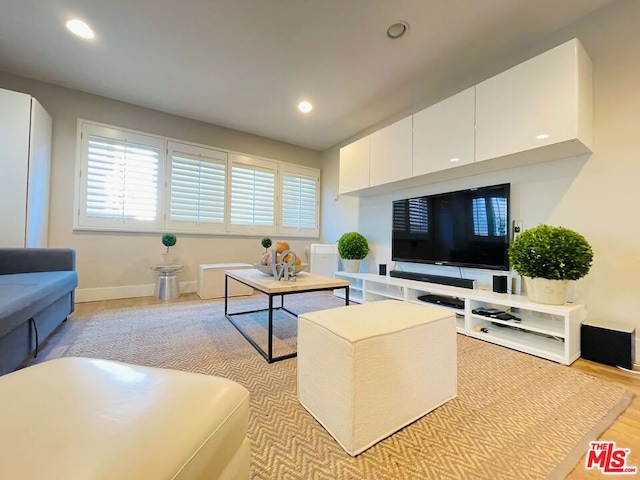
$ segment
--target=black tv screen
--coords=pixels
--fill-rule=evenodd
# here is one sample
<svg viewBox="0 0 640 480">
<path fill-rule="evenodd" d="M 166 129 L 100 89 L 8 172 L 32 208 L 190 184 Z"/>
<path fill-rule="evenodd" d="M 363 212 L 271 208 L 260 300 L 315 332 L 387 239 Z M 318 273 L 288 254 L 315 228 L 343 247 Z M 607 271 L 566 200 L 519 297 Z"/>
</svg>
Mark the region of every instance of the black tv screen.
<svg viewBox="0 0 640 480">
<path fill-rule="evenodd" d="M 509 270 L 507 251 L 509 244 L 509 227 L 510 221 L 509 208 L 510 184 L 503 184 L 460 191 L 393 201 L 392 244 L 392 260 L 400 261 L 503 270 Z"/>
</svg>

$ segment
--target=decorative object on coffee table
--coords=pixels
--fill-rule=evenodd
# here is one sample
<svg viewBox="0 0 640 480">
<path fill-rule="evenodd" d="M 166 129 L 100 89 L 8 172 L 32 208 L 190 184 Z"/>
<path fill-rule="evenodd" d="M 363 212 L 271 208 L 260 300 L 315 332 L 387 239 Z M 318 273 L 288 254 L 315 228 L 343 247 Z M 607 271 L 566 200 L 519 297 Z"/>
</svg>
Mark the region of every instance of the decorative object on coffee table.
<svg viewBox="0 0 640 480">
<path fill-rule="evenodd" d="M 542 224 L 534 228 L 527 230 L 518 236 L 512 243 L 508 253 L 511 266 L 516 272 L 524 277 L 529 298 L 533 301 L 539 303 L 557 305 L 565 303 L 568 280 L 577 280 L 583 277 L 589 272 L 593 259 L 593 250 L 583 235 L 563 227 L 556 227 Z"/>
<path fill-rule="evenodd" d="M 268 237 L 263 237 L 261 241 L 261 245 L 265 248 L 265 253 L 269 252 L 268 251 L 268 248 L 271 247 L 272 243 L 272 240 Z"/>
<path fill-rule="evenodd" d="M 342 235 L 338 241 L 338 251 L 343 263 L 344 270 L 348 272 L 354 273 L 359 271 L 360 261 L 365 258 L 369 251 L 368 243 L 365 237 L 361 234 L 357 232 L 349 232 Z"/>
</svg>

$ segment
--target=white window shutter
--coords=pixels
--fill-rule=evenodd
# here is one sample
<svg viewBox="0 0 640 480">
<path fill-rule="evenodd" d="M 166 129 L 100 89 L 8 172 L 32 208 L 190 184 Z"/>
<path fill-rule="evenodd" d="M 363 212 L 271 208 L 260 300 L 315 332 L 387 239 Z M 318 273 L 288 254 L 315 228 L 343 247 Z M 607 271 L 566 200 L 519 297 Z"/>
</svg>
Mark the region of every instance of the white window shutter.
<svg viewBox="0 0 640 480">
<path fill-rule="evenodd" d="M 276 168 L 275 163 L 238 155 L 234 155 L 231 164 L 230 221 L 228 230 L 232 232 L 273 233 L 275 228 L 275 190 Z"/>
<path fill-rule="evenodd" d="M 85 226 L 124 228 L 156 228 L 160 225 L 159 196 L 158 186 L 162 157 L 162 142 L 157 139 L 134 135 L 128 135 L 124 138 L 108 138 L 100 128 L 92 125 L 87 125 L 83 135 L 83 176 L 81 185 L 82 205 L 79 217 L 79 224 Z"/>
<path fill-rule="evenodd" d="M 319 232 L 318 212 L 319 200 L 319 171 L 287 165 L 282 168 L 281 191 L 281 224 L 280 233 L 297 236 L 317 236 Z"/>
<path fill-rule="evenodd" d="M 225 227 L 225 206 L 227 153 L 173 142 L 169 142 L 169 152 L 170 170 L 168 194 L 168 218 L 165 226 L 180 231 L 190 230 L 197 231 L 222 231 Z"/>
</svg>

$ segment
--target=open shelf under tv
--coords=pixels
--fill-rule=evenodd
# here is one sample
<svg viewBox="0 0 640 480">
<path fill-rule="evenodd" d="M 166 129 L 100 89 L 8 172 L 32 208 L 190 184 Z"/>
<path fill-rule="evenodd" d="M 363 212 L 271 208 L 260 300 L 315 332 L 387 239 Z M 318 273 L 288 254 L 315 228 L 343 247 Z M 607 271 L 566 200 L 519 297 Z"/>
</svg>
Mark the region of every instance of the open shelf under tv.
<svg viewBox="0 0 640 480">
<path fill-rule="evenodd" d="M 390 299 L 409 302 L 448 310 L 456 315 L 456 326 L 459 333 L 500 345 L 567 365 L 573 363 L 580 355 L 580 325 L 586 318 L 586 310 L 583 305 L 567 304 L 558 306 L 541 304 L 530 301 L 526 296 L 509 294 L 497 294 L 484 290 L 463 288 L 365 273 L 336 272 L 335 277 L 348 280 L 351 284 L 350 298 L 354 301 L 361 303 Z M 473 314 L 474 310 L 482 307 L 507 311 L 520 319 L 519 323 Z M 424 295 L 434 295 L 463 301 L 465 306 L 461 309 L 422 301 L 418 298 Z"/>
</svg>

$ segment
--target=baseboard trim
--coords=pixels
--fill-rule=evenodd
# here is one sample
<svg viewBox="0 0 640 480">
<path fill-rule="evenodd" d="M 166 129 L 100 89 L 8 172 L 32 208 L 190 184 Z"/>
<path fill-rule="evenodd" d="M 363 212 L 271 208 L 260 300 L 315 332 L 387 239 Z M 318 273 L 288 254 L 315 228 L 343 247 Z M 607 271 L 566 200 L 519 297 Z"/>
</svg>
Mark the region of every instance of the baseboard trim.
<svg viewBox="0 0 640 480">
<path fill-rule="evenodd" d="M 76 289 L 75 294 L 75 303 L 82 303 L 96 301 L 131 298 L 153 296 L 155 293 L 155 284 L 145 284 L 143 285 L 135 285 L 110 287 L 94 288 Z M 197 291 L 197 281 L 179 282 L 181 293 L 191 293 Z"/>
</svg>

